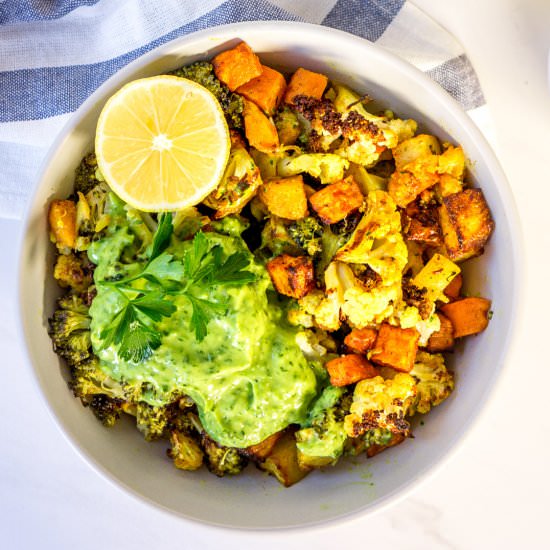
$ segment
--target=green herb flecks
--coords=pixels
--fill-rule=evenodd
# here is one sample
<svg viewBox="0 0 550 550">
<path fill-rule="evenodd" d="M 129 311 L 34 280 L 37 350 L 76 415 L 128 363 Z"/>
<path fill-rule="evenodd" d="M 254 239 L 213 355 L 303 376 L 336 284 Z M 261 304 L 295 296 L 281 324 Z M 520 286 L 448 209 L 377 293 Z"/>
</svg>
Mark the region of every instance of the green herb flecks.
<svg viewBox="0 0 550 550">
<path fill-rule="evenodd" d="M 206 338 L 209 320 L 227 313 L 227 304 L 200 298 L 193 292 L 217 286 L 249 284 L 256 279 L 256 275 L 245 269 L 250 263 L 245 253 L 237 252 L 224 259 L 221 245 L 210 246 L 206 237 L 201 231 L 196 234 L 191 247 L 180 261 L 166 251 L 170 244 L 173 231 L 172 214 L 162 214 L 154 237 L 148 262 L 137 274 L 118 280 L 108 280 L 99 282 L 117 291 L 123 304 L 100 335 L 105 348 L 113 344 L 117 346 L 120 357 L 125 360 L 139 362 L 146 360 L 161 343 L 161 335 L 156 325 L 165 317 L 170 317 L 177 309 L 168 297 L 175 294 L 184 295 L 192 306 L 190 328 L 199 342 Z"/>
</svg>

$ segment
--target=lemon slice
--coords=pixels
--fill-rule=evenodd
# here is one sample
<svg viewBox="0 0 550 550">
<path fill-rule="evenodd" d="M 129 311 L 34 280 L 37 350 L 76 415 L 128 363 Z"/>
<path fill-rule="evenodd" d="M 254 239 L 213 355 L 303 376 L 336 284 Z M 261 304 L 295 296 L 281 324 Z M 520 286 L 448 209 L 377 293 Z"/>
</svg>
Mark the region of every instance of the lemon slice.
<svg viewBox="0 0 550 550">
<path fill-rule="evenodd" d="M 215 97 L 207 90 L 194 82 L 174 76 L 163 75 L 132 81 L 123 87 L 108 100 L 100 115 L 96 133 L 95 148 L 99 168 L 112 190 L 129 205 L 144 211 L 173 211 L 197 204 L 216 188 L 223 175 L 230 151 L 229 131 L 221 108 Z"/>
</svg>

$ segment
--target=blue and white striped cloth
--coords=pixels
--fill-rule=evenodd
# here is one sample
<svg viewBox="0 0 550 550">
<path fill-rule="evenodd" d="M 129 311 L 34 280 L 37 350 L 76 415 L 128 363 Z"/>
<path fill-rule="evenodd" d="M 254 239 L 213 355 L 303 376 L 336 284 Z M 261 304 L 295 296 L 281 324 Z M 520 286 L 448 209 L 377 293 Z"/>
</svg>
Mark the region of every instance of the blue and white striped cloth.
<svg viewBox="0 0 550 550">
<path fill-rule="evenodd" d="M 205 28 L 232 22 L 256 20 L 281 20 L 304 21 L 341 29 L 375 42 L 415 65 L 436 80 L 471 113 L 479 110 L 485 103 L 476 75 L 460 44 L 428 16 L 406 0 L 77 0 L 0 0 L 0 217 L 17 218 L 21 216 L 26 200 L 32 191 L 41 162 L 49 146 L 71 114 L 99 85 L 126 64 L 155 47 L 177 37 Z"/>
</svg>

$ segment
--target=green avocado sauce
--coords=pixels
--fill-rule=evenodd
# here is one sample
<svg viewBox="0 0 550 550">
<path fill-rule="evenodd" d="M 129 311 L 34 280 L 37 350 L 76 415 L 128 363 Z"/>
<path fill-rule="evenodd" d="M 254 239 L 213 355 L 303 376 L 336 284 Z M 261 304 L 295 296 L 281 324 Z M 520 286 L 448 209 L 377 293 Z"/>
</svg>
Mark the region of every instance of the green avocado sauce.
<svg viewBox="0 0 550 550">
<path fill-rule="evenodd" d="M 120 307 L 118 292 L 104 285 L 97 284 L 98 292 L 90 308 L 92 345 L 103 370 L 115 380 L 134 384 L 144 383 L 154 390 L 143 393 L 143 399 L 154 406 L 168 404 L 177 394 L 185 393 L 195 400 L 204 429 L 220 444 L 233 447 L 245 447 L 259 442 L 290 424 L 304 422 L 311 404 L 319 390 L 314 365 L 307 361 L 295 341 L 296 329 L 287 324 L 283 311 L 270 288 L 270 280 L 263 266 L 256 262 L 240 236 L 206 232 L 206 236 L 212 245 L 219 244 L 225 255 L 244 250 L 250 257 L 250 269 L 259 275 L 256 282 L 242 286 L 201 289 L 196 296 L 213 301 L 228 300 L 227 315 L 209 321 L 207 336 L 199 343 L 189 327 L 192 309 L 184 295 L 170 296 L 177 309 L 171 316 L 157 323 L 156 327 L 162 336 L 161 346 L 147 359 L 138 363 L 125 360 L 118 355 L 116 345 L 103 349 L 100 335 Z M 113 276 L 122 270 L 124 275 L 134 273 L 143 263 L 123 264 L 119 261 L 126 249 L 132 246 L 135 238 L 127 216 L 108 229 L 106 236 L 93 243 L 88 253 L 96 268 L 94 276 L 97 282 Z M 168 252 L 181 259 L 192 244 L 191 240 L 180 241 L 174 238 Z"/>
</svg>

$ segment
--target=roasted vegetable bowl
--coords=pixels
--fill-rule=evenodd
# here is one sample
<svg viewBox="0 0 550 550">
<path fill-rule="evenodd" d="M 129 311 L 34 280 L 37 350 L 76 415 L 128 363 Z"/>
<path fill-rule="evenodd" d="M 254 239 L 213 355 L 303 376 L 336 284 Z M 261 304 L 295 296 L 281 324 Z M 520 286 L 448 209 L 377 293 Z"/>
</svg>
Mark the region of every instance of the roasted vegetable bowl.
<svg viewBox="0 0 550 550">
<path fill-rule="evenodd" d="M 77 443 L 126 485 L 182 515 L 221 524 L 265 527 L 314 523 L 373 506 L 429 469 L 454 445 L 457 435 L 437 435 L 443 426 L 456 424 L 461 413 L 471 418 L 485 391 L 474 396 L 467 361 L 484 357 L 493 330 L 510 322 L 499 318 L 501 305 L 483 272 L 499 257 L 501 196 L 478 177 L 480 167 L 496 179 L 463 127 L 463 121 L 442 98 L 434 112 L 421 112 L 391 89 L 392 76 L 360 82 L 349 66 L 354 62 L 343 54 L 339 71 L 314 51 L 298 60 L 295 53 L 306 38 L 290 30 L 287 54 L 274 54 L 252 27 L 246 34 L 219 34 L 216 49 L 198 51 L 202 36 L 185 57 L 155 56 L 122 72 L 117 85 L 106 83 L 92 108 L 83 109 L 78 123 L 87 128 L 86 138 L 69 146 L 74 164 L 55 179 L 56 150 L 43 175 L 55 193 L 47 198 L 49 280 L 43 318 L 70 389 L 62 399 L 75 416 L 68 421 L 73 434 L 85 425 L 92 438 Z M 122 83 L 165 73 L 203 85 L 219 103 L 229 131 L 230 147 L 223 177 L 202 200 L 182 209 L 146 212 L 121 199 L 112 189 L 103 156 L 91 146 L 98 110 Z M 317 508 L 300 521 L 287 512 L 275 522 L 259 509 L 246 521 L 224 507 L 222 503 L 260 483 L 271 508 L 289 502 L 291 510 L 310 490 L 335 503 L 333 494 L 366 469 L 373 474 L 334 515 Z M 223 496 L 215 506 L 215 520 L 205 515 L 209 496 L 200 494 L 199 511 L 188 508 L 175 486 L 194 491 L 198 480 Z M 144 463 L 151 460 L 160 485 L 146 489 L 134 481 Z M 117 465 L 130 439 L 137 456 L 124 474 Z M 372 62 L 409 72 L 374 49 Z M 280 497 L 269 474 L 291 489 Z M 336 31 L 333 40 L 349 40 L 358 48 L 366 45 Z M 116 447 L 105 463 L 101 441 Z M 434 91 L 422 81 L 418 86 L 433 100 Z M 445 131 L 432 120 L 447 115 Z M 496 373 L 486 366 L 487 389 Z M 504 287 L 510 282 L 500 275 L 494 283 Z M 87 407 L 75 414 L 75 402 Z"/>
</svg>

